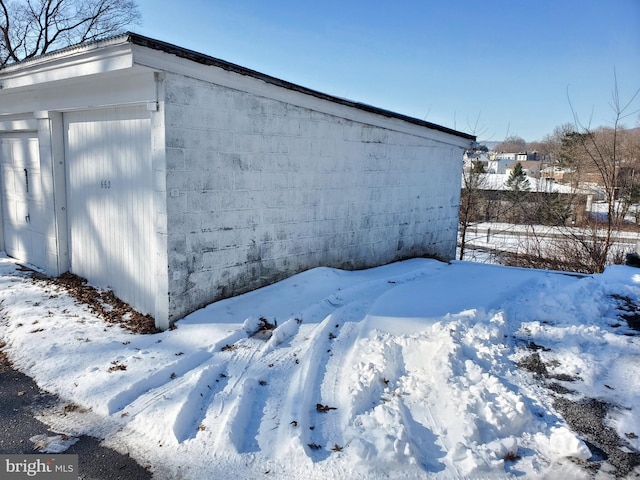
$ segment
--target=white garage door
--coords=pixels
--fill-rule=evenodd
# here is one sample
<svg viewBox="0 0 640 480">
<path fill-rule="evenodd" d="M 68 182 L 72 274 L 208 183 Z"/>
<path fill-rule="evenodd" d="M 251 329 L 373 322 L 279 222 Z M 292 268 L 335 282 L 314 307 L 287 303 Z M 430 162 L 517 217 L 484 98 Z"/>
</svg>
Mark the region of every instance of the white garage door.
<svg viewBox="0 0 640 480">
<path fill-rule="evenodd" d="M 41 267 L 46 269 L 46 242 L 43 229 L 41 184 L 39 154 L 37 137 L 35 132 L 15 133 L 0 135 L 0 158 L 2 190 L 2 216 L 5 250 L 8 255 L 22 261 Z"/>
<path fill-rule="evenodd" d="M 122 107 L 69 113 L 64 115 L 67 171 L 67 201 L 69 232 L 71 271 L 97 286 L 110 288 L 122 299 L 144 313 L 154 312 L 154 284 L 153 269 L 156 252 L 153 227 L 153 199 L 151 155 L 150 115 L 145 107 Z"/>
</svg>

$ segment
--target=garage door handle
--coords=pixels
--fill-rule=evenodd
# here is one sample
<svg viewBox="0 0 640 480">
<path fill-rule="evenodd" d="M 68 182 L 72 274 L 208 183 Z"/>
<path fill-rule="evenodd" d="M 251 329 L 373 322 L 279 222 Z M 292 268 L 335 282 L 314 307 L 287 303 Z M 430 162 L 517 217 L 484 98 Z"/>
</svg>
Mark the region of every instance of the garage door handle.
<svg viewBox="0 0 640 480">
<path fill-rule="evenodd" d="M 26 218 L 25 216 L 26 223 L 30 223 L 30 214 L 27 214 Z"/>
</svg>

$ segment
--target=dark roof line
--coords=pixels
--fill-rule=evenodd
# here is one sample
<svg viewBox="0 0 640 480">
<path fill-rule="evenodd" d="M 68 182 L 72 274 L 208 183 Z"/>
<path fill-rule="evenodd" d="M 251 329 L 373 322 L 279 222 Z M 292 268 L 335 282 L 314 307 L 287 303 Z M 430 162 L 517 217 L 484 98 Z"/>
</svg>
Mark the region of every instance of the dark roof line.
<svg viewBox="0 0 640 480">
<path fill-rule="evenodd" d="M 252 77 L 271 84 L 318 98 L 372 113 L 402 120 L 406 122 L 457 136 L 472 141 L 476 141 L 476 136 L 402 114 L 384 109 L 327 94 L 305 87 L 241 66 L 204 54 L 172 44 L 141 35 L 133 32 L 127 32 L 122 34 L 117 34 L 110 37 L 90 41 L 80 44 L 72 45 L 49 52 L 40 56 L 7 65 L 6 67 L 17 66 L 21 64 L 29 64 L 39 59 L 61 54 L 81 48 L 85 46 L 98 44 L 102 42 L 111 41 L 121 37 L 133 44 L 161 51 L 205 65 L 217 67 L 235 73 Z"/>
<path fill-rule="evenodd" d="M 140 35 L 132 32 L 127 32 L 128 40 L 133 44 L 161 51 L 205 65 L 218 67 L 231 72 L 256 78 L 264 82 L 343 105 L 392 118 L 396 118 L 410 123 L 457 136 L 466 139 L 476 141 L 476 136 L 436 124 L 366 104 L 345 99 L 327 94 L 279 79 L 263 73 L 216 58 L 188 49 Z"/>
</svg>

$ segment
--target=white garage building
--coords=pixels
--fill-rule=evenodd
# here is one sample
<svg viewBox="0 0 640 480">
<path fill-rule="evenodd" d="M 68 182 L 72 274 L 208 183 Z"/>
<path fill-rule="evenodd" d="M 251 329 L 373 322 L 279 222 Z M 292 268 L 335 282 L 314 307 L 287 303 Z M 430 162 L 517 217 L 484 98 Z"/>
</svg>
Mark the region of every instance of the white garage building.
<svg viewBox="0 0 640 480">
<path fill-rule="evenodd" d="M 319 265 L 353 269 L 374 266 L 417 255 L 451 259 L 455 253 L 463 150 L 475 140 L 473 136 L 395 113 L 323 94 L 230 63 L 135 34 L 130 33 L 91 44 L 73 47 L 0 69 L 0 249 L 55 276 L 70 270 L 98 287 L 108 287 L 138 310 L 153 315 L 160 328 L 210 302 L 253 289 Z"/>
</svg>

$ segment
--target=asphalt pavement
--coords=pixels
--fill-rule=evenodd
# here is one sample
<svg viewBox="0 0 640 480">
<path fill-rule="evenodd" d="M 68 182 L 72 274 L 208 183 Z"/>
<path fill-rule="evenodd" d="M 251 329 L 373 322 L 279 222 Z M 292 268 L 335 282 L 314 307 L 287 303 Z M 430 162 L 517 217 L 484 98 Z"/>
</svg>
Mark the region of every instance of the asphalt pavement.
<svg viewBox="0 0 640 480">
<path fill-rule="evenodd" d="M 34 417 L 41 411 L 61 402 L 58 398 L 39 389 L 31 378 L 14 370 L 0 350 L 0 454 L 31 454 L 38 453 L 31 438 L 38 435 L 53 436 L 57 434 L 49 430 L 47 426 Z M 62 453 L 78 455 L 79 480 L 136 480 L 150 479 L 152 474 L 127 455 L 123 455 L 111 449 L 103 447 L 99 439 L 84 436 Z"/>
</svg>

